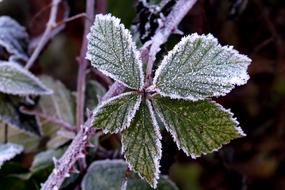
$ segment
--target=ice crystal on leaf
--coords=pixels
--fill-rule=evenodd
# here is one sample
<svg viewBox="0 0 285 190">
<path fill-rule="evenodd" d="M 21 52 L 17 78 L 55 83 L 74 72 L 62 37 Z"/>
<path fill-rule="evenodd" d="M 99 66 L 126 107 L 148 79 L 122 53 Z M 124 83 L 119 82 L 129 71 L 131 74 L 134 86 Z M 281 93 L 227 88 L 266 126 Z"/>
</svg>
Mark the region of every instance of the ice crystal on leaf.
<svg viewBox="0 0 285 190">
<path fill-rule="evenodd" d="M 38 79 L 27 70 L 23 68 L 19 65 L 17 63 L 0 61 L 0 92 L 7 93 L 5 94 L 22 95 L 45 95 L 50 94 L 53 92 L 50 90 Z"/>
<path fill-rule="evenodd" d="M 129 165 L 129 168 L 136 172 L 155 189 L 159 178 L 159 161 L 161 157 L 161 137 L 156 118 L 157 114 L 164 126 L 171 134 L 178 147 L 188 155 L 195 157 L 215 151 L 231 140 L 245 135 L 238 124 L 232 113 L 213 101 L 206 98 L 224 95 L 231 91 L 235 85 L 244 85 L 249 78 L 247 68 L 251 61 L 248 57 L 240 54 L 231 47 L 221 46 L 212 35 L 202 35 L 194 34 L 183 38 L 163 60 L 156 72 L 153 83 L 147 90 L 143 83 L 144 78 L 142 70 L 142 64 L 139 58 L 138 52 L 131 39 L 131 35 L 120 22 L 117 18 L 107 15 L 98 15 L 88 37 L 89 42 L 87 56 L 93 65 L 107 75 L 129 87 L 133 91 L 125 93 L 100 104 L 94 111 L 94 118 L 93 127 L 102 128 L 105 133 L 109 132 L 113 133 L 122 132 L 122 150 Z"/>
<path fill-rule="evenodd" d="M 26 32 L 25 28 L 20 25 L 14 20 L 11 18 L 7 16 L 1 16 L 0 19 L 0 46 L 4 47 L 9 54 L 10 54 L 9 61 L 14 61 L 20 59 L 27 62 L 28 58 L 26 51 L 26 45 L 28 41 L 28 35 Z"/>
<path fill-rule="evenodd" d="M 163 60 L 155 74 L 154 81 L 154 86 L 160 95 L 169 96 L 173 98 L 180 98 L 194 100 L 204 99 L 208 97 L 221 96 L 226 94 L 232 90 L 235 85 L 242 85 L 246 83 L 249 78 L 247 71 L 248 66 L 251 61 L 248 57 L 240 54 L 231 47 L 226 46 L 222 47 L 218 42 L 211 34 L 207 35 L 199 35 L 195 33 L 182 39 L 168 54 Z"/>
<path fill-rule="evenodd" d="M 91 61 L 92 65 L 100 70 L 108 76 L 123 83 L 128 87 L 134 89 L 141 89 L 143 85 L 144 77 L 143 79 L 142 63 L 139 57 L 139 54 L 133 41 L 132 40 L 130 32 L 121 24 L 119 19 L 114 17 L 110 15 L 97 15 L 94 24 L 91 28 L 91 32 L 87 35 L 88 41 L 88 45 L 87 58 Z"/>
<path fill-rule="evenodd" d="M 0 144 L 0 169 L 1 167 L 4 162 L 9 160 L 13 158 L 18 154 L 20 154 L 23 150 L 23 146 L 16 144 L 11 143 L 8 143 L 4 144 Z"/>
<path fill-rule="evenodd" d="M 131 121 L 135 114 L 141 102 L 141 96 L 136 93 L 129 92 L 113 98 L 105 102 L 104 102 L 94 110 L 94 114 L 96 115 L 93 126 L 97 128 L 102 128 L 104 133 L 116 133 L 120 132 L 130 126 Z"/>
<path fill-rule="evenodd" d="M 136 172 L 149 183 L 152 187 L 156 187 L 158 178 L 160 173 L 159 168 L 160 167 L 159 162 L 161 158 L 161 143 L 160 141 L 161 137 L 158 125 L 157 125 L 155 117 L 153 113 L 152 107 L 150 102 L 147 100 L 143 101 L 132 122 L 130 127 L 122 132 L 122 150 L 128 163 L 130 168 Z"/>
</svg>

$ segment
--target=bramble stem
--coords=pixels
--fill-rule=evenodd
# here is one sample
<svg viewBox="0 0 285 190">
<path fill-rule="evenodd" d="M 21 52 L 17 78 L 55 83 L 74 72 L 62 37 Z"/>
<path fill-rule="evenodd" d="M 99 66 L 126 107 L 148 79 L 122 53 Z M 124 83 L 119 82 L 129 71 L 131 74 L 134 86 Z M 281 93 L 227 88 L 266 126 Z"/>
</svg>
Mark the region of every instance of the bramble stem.
<svg viewBox="0 0 285 190">
<path fill-rule="evenodd" d="M 27 63 L 25 67 L 26 69 L 30 69 L 33 65 L 44 47 L 48 41 L 51 35 L 52 31 L 52 30 L 56 25 L 56 21 L 58 9 L 58 6 L 61 1 L 62 0 L 52 0 L 52 4 L 49 19 L 46 28 L 36 48 L 33 52 Z"/>
</svg>

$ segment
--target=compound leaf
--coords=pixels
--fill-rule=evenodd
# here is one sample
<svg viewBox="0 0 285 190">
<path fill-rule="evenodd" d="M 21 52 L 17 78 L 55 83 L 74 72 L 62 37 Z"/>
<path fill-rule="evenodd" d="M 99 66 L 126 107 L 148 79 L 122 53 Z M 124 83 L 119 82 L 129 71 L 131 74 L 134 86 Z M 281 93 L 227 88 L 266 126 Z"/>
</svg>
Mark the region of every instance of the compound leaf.
<svg viewBox="0 0 285 190">
<path fill-rule="evenodd" d="M 88 41 L 88 45 L 87 58 L 91 61 L 92 65 L 101 71 L 108 76 L 114 79 L 119 81 L 128 87 L 134 89 L 141 89 L 143 85 L 144 78 L 142 68 L 142 63 L 139 57 L 139 54 L 132 40 L 130 32 L 121 24 L 119 19 L 114 17 L 110 15 L 102 15 L 100 14 L 96 16 L 94 24 L 91 28 L 91 32 L 87 35 Z"/>
<path fill-rule="evenodd" d="M 23 107 L 30 106 L 28 107 L 35 106 L 31 104 L 26 102 L 26 100 L 22 97 L 8 95 L 0 93 L 0 120 L 6 124 L 13 127 L 17 128 L 28 133 L 34 134 L 35 135 L 40 136 L 41 134 L 40 128 L 36 119 L 33 115 L 25 114 L 27 113 L 22 112 L 20 108 Z"/>
<path fill-rule="evenodd" d="M 102 128 L 104 133 L 117 133 L 125 129 L 130 126 L 131 121 L 135 115 L 136 112 L 141 102 L 141 95 L 138 94 L 134 92 L 128 92 L 110 99 L 109 100 L 104 102 L 100 105 L 94 110 L 94 116 L 93 127 L 98 128 Z"/>
<path fill-rule="evenodd" d="M 0 169 L 2 165 L 5 161 L 7 161 L 13 158 L 18 154 L 19 154 L 23 151 L 23 147 L 21 145 L 9 143 L 5 143 L 7 144 L 0 144 Z"/>
<path fill-rule="evenodd" d="M 159 177 L 159 162 L 161 158 L 161 141 L 160 143 L 161 135 L 149 100 L 145 100 L 141 105 L 134 118 L 129 128 L 128 128 L 122 132 L 122 150 L 129 165 L 130 169 L 138 173 L 140 177 L 146 180 L 154 189 L 157 185 L 157 181 Z"/>
<path fill-rule="evenodd" d="M 219 96 L 225 95 L 233 89 L 235 85 L 242 85 L 246 83 L 249 78 L 247 71 L 248 66 L 251 61 L 248 57 L 240 54 L 231 47 L 226 46 L 222 47 L 214 37 L 210 34 L 206 36 L 203 35 L 194 34 L 183 38 L 163 60 L 155 74 L 154 81 L 154 87 L 158 93 L 164 96 L 168 96 L 174 98 L 180 98 L 194 100 L 204 99 L 208 97 Z"/>
<path fill-rule="evenodd" d="M 0 19 L 0 46 L 4 47 L 6 51 L 10 54 L 9 59 L 9 61 L 14 61 L 20 59 L 24 61 L 28 61 L 28 57 L 26 52 L 28 40 L 28 35 L 26 32 L 25 28 L 20 25 L 13 19 L 7 16 L 1 16 Z M 1 50 L 0 53 L 1 55 Z"/>
<path fill-rule="evenodd" d="M 82 181 L 82 190 L 94 190 L 92 189 L 101 190 L 116 190 L 120 189 L 123 185 L 125 179 L 125 175 L 127 171 L 128 168 L 126 163 L 122 160 L 103 160 L 101 161 L 96 161 L 92 163 L 88 169 L 88 170 Z"/>
<path fill-rule="evenodd" d="M 157 95 L 153 97 L 153 102 L 155 110 L 163 122 L 166 128 L 172 135 L 179 149 L 181 149 L 189 156 L 195 158 L 203 154 L 209 153 L 219 149 L 222 145 L 227 143 L 231 140 L 245 135 L 238 125 L 238 122 L 233 118 L 233 114 L 218 104 L 207 100 L 202 100 L 193 102 L 184 100 L 172 99 L 168 97 L 162 97 Z"/>
<path fill-rule="evenodd" d="M 43 95 L 50 94 L 53 92 L 50 90 L 42 84 L 42 82 L 33 75 L 31 73 L 15 63 L 11 62 L 0 62 L 0 92 L 7 93 L 5 94 L 22 95 Z"/>
</svg>

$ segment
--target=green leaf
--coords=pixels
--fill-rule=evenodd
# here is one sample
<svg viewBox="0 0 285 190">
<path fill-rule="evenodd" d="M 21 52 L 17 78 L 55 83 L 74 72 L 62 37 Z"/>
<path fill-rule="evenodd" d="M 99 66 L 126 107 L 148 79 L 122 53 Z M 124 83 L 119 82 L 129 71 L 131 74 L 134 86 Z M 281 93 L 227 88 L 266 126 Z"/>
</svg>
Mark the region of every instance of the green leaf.
<svg viewBox="0 0 285 190">
<path fill-rule="evenodd" d="M 16 96 L 9 95 L 3 94 L 0 93 L 0 121 L 1 121 L 8 125 L 19 129 L 25 132 L 30 133 L 34 135 L 40 136 L 41 134 L 40 128 L 36 119 L 34 116 L 23 113 L 20 108 L 25 106 L 27 104 L 24 98 Z M 32 105 L 27 105 L 30 106 L 34 106 Z"/>
<path fill-rule="evenodd" d="M 134 118 L 129 128 L 128 128 L 122 132 L 122 150 L 129 165 L 130 169 L 136 172 L 144 179 L 154 188 L 157 186 L 157 180 L 159 177 L 159 162 L 161 158 L 161 141 L 160 143 L 161 136 L 152 108 L 151 104 L 149 100 L 145 100 L 141 105 Z"/>
<path fill-rule="evenodd" d="M 13 19 L 7 16 L 1 16 L 0 19 L 0 46 L 4 47 L 9 54 L 10 54 L 9 61 L 14 61 L 20 59 L 24 61 L 28 61 L 28 56 L 26 52 L 28 41 L 28 35 L 25 29 L 25 28 L 20 25 Z"/>
<path fill-rule="evenodd" d="M 101 161 L 96 161 L 91 164 L 89 168 L 82 181 L 82 190 L 94 190 L 92 189 L 101 190 L 120 190 L 118 189 L 125 190 L 123 189 L 130 190 L 150 190 L 154 189 L 150 187 L 149 184 L 142 180 L 141 180 L 139 176 L 133 173 L 128 171 L 128 167 L 126 162 L 122 160 L 99 160 Z M 161 176 L 158 183 L 157 190 L 178 190 L 175 184 L 166 176 Z"/>
<path fill-rule="evenodd" d="M 189 157 L 189 155 L 193 158 L 218 150 L 222 145 L 227 143 L 231 140 L 245 135 L 238 125 L 238 122 L 233 118 L 233 114 L 217 103 L 206 100 L 196 101 L 194 102 L 190 101 L 173 99 L 166 97 L 156 96 L 152 97 L 155 110 L 163 122 L 166 128 L 171 134 L 179 149 L 182 149 Z"/>
<path fill-rule="evenodd" d="M 93 127 L 98 128 L 102 128 L 104 133 L 116 133 L 120 132 L 125 129 L 129 126 L 141 102 L 141 95 L 138 94 L 134 92 L 128 92 L 110 99 L 104 102 L 100 105 L 94 110 L 94 116 Z"/>
<path fill-rule="evenodd" d="M 131 35 L 129 31 L 125 29 L 124 25 L 120 24 L 120 20 L 110 15 L 102 15 L 100 14 L 96 16 L 94 24 L 91 29 L 91 32 L 87 35 L 88 41 L 88 45 L 87 58 L 91 61 L 92 65 L 101 71 L 108 76 L 122 83 L 128 87 L 134 89 L 142 89 L 144 80 L 142 66 L 142 62 L 139 57 L 139 54 L 134 43 L 133 43 Z"/>
<path fill-rule="evenodd" d="M 4 162 L 9 160 L 13 158 L 18 154 L 19 154 L 23 151 L 23 147 L 22 146 L 17 144 L 8 143 L 6 144 L 0 144 L 0 169 L 1 167 Z"/>
<path fill-rule="evenodd" d="M 50 90 L 42 84 L 42 82 L 33 75 L 27 70 L 23 68 L 15 63 L 11 62 L 0 62 L 0 92 L 7 93 L 5 94 L 22 95 L 47 95 L 52 93 L 52 91 Z"/>
<path fill-rule="evenodd" d="M 22 145 L 24 148 L 24 152 L 27 153 L 35 152 L 37 151 L 40 144 L 40 137 L 28 134 L 23 132 L 23 130 L 18 129 L 20 128 L 9 127 L 7 131 L 7 138 L 10 143 L 13 143 Z M 0 123 L 0 134 L 5 134 L 5 129 Z M 0 141 L 3 142 L 4 142 L 5 138 L 4 135 L 0 135 Z"/>
<path fill-rule="evenodd" d="M 106 89 L 101 84 L 94 80 L 90 80 L 87 82 L 85 94 L 86 99 L 85 103 L 85 107 L 89 109 L 89 110 L 93 110 L 98 104 L 102 96 L 106 93 Z"/>
<path fill-rule="evenodd" d="M 54 166 L 53 159 L 54 158 L 58 159 L 58 158 L 62 156 L 65 150 L 66 149 L 60 148 L 62 149 L 52 149 L 38 153 L 34 158 L 34 159 L 32 163 L 31 170 L 33 172 L 37 172 L 37 171 L 45 169 L 49 167 Z"/>
<path fill-rule="evenodd" d="M 123 186 L 125 178 L 125 175 L 127 171 L 127 164 L 122 160 L 102 160 L 100 161 L 96 161 L 91 164 L 88 169 L 87 172 L 82 181 L 82 190 L 95 190 L 93 189 L 100 190 L 119 190 Z"/>
<path fill-rule="evenodd" d="M 75 123 L 75 101 L 74 97 L 70 91 L 59 81 L 52 78 L 48 76 L 40 76 L 41 81 L 49 88 L 53 90 L 53 94 L 48 96 L 41 96 L 36 110 L 44 115 L 66 123 L 69 127 L 74 127 Z M 68 132 L 57 124 L 51 122 L 47 122 L 46 119 L 41 119 L 42 127 L 44 135 L 50 137 L 50 139 L 47 144 L 48 148 L 57 148 L 65 143 L 71 139 L 63 136 L 62 133 L 66 133 Z"/>
<path fill-rule="evenodd" d="M 194 100 L 204 99 L 208 97 L 219 96 L 225 95 L 233 89 L 235 85 L 242 85 L 246 83 L 249 78 L 247 71 L 248 66 L 251 61 L 248 57 L 240 54 L 231 47 L 226 46 L 222 47 L 212 35 L 199 35 L 195 33 L 182 39 L 174 48 L 163 60 L 155 74 L 153 86 L 158 93 L 164 96 L 168 96 L 174 98 L 178 98 Z"/>
<path fill-rule="evenodd" d="M 130 175 L 132 176 L 128 177 L 127 184 L 127 190 L 152 190 L 154 189 L 150 187 L 149 184 L 142 180 L 136 175 Z M 166 176 L 160 176 L 156 190 L 178 190 L 177 186 Z"/>
</svg>

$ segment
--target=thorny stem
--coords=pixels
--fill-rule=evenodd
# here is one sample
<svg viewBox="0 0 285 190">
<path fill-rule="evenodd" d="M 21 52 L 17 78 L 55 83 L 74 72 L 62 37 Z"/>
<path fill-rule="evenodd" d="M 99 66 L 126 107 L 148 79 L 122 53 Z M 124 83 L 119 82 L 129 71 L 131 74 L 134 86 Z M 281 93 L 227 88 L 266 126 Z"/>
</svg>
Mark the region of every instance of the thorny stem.
<svg viewBox="0 0 285 190">
<path fill-rule="evenodd" d="M 57 162 L 53 171 L 41 189 L 44 190 L 57 190 L 61 185 L 64 179 L 71 170 L 73 166 L 78 159 L 83 156 L 82 153 L 85 149 L 88 143 L 88 138 L 94 133 L 94 129 L 92 127 L 92 120 L 93 116 L 91 113 L 86 122 L 80 129 L 80 130 L 71 144 L 62 157 Z M 159 50 L 160 45 L 164 43 L 175 28 L 191 8 L 197 0 L 179 0 L 169 15 L 166 19 L 164 23 L 164 27 L 158 29 L 152 39 L 151 51 L 148 55 L 153 61 L 148 67 L 152 69 L 152 67 L 156 54 Z M 109 90 L 101 100 L 106 100 L 111 97 L 115 95 L 119 94 L 123 92 L 125 88 L 119 83 L 115 82 L 110 88 Z M 170 25 L 171 27 L 167 26 Z"/>
<path fill-rule="evenodd" d="M 30 69 L 31 68 L 38 57 L 40 53 L 49 39 L 51 35 L 50 34 L 52 33 L 52 29 L 56 26 L 56 20 L 57 16 L 58 6 L 61 1 L 62 0 L 52 0 L 52 4 L 51 8 L 50 15 L 46 28 L 43 35 L 42 36 L 38 45 L 34 51 L 33 52 L 25 67 L 26 69 Z"/>
<path fill-rule="evenodd" d="M 45 183 L 43 185 L 40 190 L 58 190 L 65 178 L 69 176 L 76 161 L 81 158 L 84 158 L 85 156 L 84 152 L 87 145 L 88 145 L 88 141 L 91 136 L 91 135 L 95 133 L 95 129 L 91 127 L 92 121 L 92 114 L 87 121 L 82 125 L 81 129 L 76 136 L 62 157 L 57 161 L 55 161 L 55 167 Z"/>
<path fill-rule="evenodd" d="M 76 113 L 76 125 L 78 132 L 80 129 L 80 125 L 83 123 L 84 119 L 84 107 L 85 97 L 86 69 L 88 65 L 88 63 L 87 59 L 85 59 L 87 48 L 87 35 L 89 32 L 94 16 L 94 12 L 95 0 L 86 0 L 86 11 L 87 19 L 85 19 L 84 30 L 83 38 L 82 43 L 79 60 L 79 69 L 78 73 L 77 90 L 77 99 L 76 104 L 77 102 Z"/>
</svg>

